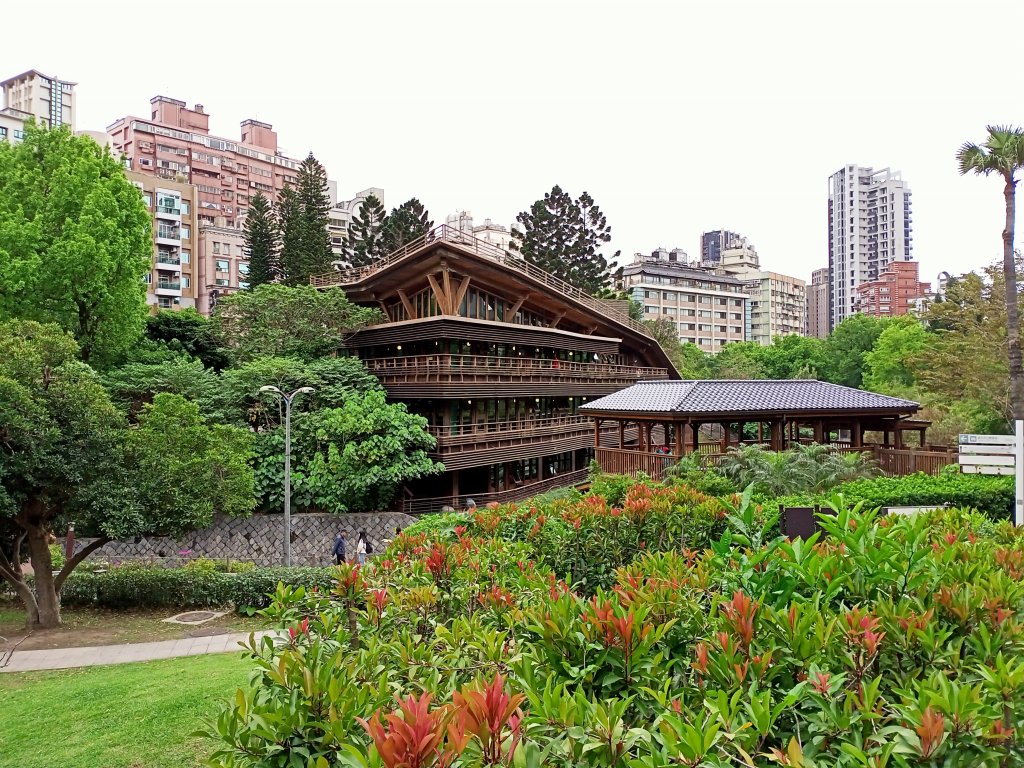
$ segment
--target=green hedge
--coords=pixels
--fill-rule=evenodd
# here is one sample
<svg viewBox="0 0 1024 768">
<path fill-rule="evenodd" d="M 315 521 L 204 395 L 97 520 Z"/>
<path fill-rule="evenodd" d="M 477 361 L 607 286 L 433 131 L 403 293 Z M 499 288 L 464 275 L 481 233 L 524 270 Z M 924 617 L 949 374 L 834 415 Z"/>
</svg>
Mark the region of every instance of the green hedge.
<svg viewBox="0 0 1024 768">
<path fill-rule="evenodd" d="M 918 473 L 901 477 L 883 477 L 853 481 L 836 486 L 831 493 L 841 493 L 849 503 L 863 501 L 870 507 L 946 505 L 977 509 L 993 520 L 1012 519 L 1014 503 L 1014 477 L 949 473 L 936 476 Z M 804 506 L 825 501 L 829 496 L 794 495 L 793 496 L 759 499 L 761 503 L 767 505 Z"/>
<path fill-rule="evenodd" d="M 269 595 L 274 593 L 279 582 L 295 586 L 316 587 L 327 592 L 333 587 L 333 569 L 312 567 L 259 568 L 242 573 L 227 573 L 191 568 L 162 568 L 129 564 L 112 568 L 102 573 L 73 572 L 64 585 L 61 594 L 62 604 L 70 606 L 94 606 L 108 608 L 203 607 L 233 604 L 237 609 L 262 608 L 270 604 Z"/>
</svg>

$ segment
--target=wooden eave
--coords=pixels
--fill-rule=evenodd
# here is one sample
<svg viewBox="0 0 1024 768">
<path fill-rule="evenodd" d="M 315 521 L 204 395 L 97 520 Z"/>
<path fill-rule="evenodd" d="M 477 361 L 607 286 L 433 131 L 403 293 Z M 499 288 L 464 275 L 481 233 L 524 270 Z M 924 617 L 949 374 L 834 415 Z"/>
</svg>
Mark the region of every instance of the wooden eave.
<svg viewBox="0 0 1024 768">
<path fill-rule="evenodd" d="M 732 412 L 646 411 L 636 411 L 581 409 L 581 413 L 595 418 L 660 422 L 695 422 L 746 421 L 769 420 L 778 418 L 795 419 L 847 419 L 865 422 L 871 419 L 891 419 L 902 420 L 908 409 L 839 410 L 835 409 L 823 410 L 806 409 L 798 410 L 772 410 Z"/>
</svg>

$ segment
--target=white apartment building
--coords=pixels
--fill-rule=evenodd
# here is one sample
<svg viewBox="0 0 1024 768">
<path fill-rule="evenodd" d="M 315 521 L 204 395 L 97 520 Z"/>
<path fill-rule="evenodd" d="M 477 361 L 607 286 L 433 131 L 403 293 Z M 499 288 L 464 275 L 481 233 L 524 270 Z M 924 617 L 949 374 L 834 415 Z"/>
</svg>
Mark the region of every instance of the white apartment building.
<svg viewBox="0 0 1024 768">
<path fill-rule="evenodd" d="M 723 274 L 732 275 L 743 281 L 750 296 L 750 321 L 746 339 L 766 346 L 770 345 L 775 338 L 792 334 L 803 335 L 804 331 L 806 308 L 806 281 L 791 276 L 761 269 L 756 248 L 745 238 L 737 236 L 725 249 L 721 250 L 717 271 Z"/>
<path fill-rule="evenodd" d="M 886 266 L 895 261 L 912 259 L 912 233 L 911 192 L 899 173 L 888 169 L 876 170 L 851 163 L 830 176 L 828 209 L 829 225 L 830 323 L 831 329 L 856 312 L 857 287 L 862 283 L 876 279 Z"/>
<path fill-rule="evenodd" d="M 649 254 L 636 254 L 633 263 L 623 268 L 622 288 L 630 292 L 633 299 L 643 304 L 645 321 L 668 317 L 676 323 L 681 341 L 695 344 L 707 352 L 716 352 L 729 343 L 746 340 L 750 316 L 750 299 L 743 281 L 735 277 L 692 266 L 681 249 L 671 250 L 659 249 Z"/>
<path fill-rule="evenodd" d="M 35 117 L 38 122 L 50 128 L 65 126 L 74 132 L 75 114 L 75 102 L 74 83 L 47 76 L 35 70 L 30 70 L 1 82 L 0 86 L 3 90 L 5 108 L 19 111 Z"/>
</svg>

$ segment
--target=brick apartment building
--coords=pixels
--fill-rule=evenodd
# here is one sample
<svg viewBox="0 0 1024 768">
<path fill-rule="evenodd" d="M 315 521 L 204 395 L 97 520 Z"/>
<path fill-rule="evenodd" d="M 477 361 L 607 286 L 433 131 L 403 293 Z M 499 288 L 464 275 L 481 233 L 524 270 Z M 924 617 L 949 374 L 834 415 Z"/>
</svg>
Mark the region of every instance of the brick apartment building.
<svg viewBox="0 0 1024 768">
<path fill-rule="evenodd" d="M 856 312 L 879 317 L 888 317 L 906 314 L 914 308 L 916 300 L 930 293 L 930 284 L 919 281 L 919 264 L 915 261 L 894 261 L 887 265 L 875 280 L 861 283 L 857 288 Z"/>
</svg>

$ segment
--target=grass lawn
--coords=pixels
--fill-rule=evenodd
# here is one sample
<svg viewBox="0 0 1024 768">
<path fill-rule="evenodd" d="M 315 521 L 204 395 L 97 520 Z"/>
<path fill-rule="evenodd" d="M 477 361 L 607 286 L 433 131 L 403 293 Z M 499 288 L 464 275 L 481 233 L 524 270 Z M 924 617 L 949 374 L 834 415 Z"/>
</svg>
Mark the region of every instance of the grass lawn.
<svg viewBox="0 0 1024 768">
<path fill-rule="evenodd" d="M 93 768 L 197 768 L 213 748 L 210 742 L 188 736 L 217 712 L 219 701 L 229 698 L 245 682 L 253 664 L 239 654 L 233 653 L 61 671 L 0 674 L 0 765 L 23 766 Z"/>
<path fill-rule="evenodd" d="M 226 615 L 195 626 L 166 623 L 162 620 L 189 609 L 177 609 L 114 611 L 91 608 L 62 608 L 63 627 L 55 630 L 35 631 L 25 640 L 25 612 L 16 602 L 0 601 L 0 638 L 5 638 L 12 644 L 19 641 L 18 649 L 23 650 L 117 644 L 185 638 L 197 630 L 219 627 L 231 632 L 250 632 L 269 628 L 273 625 L 264 618 L 240 616 L 231 609 Z M 4 641 L 0 639 L 0 653 L 5 647 Z"/>
</svg>

